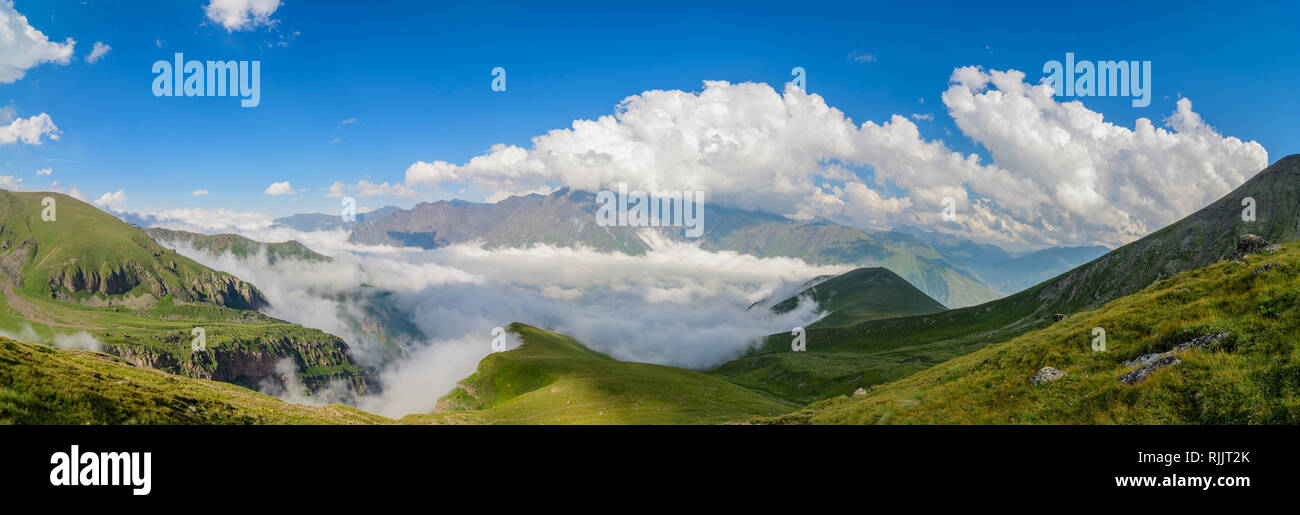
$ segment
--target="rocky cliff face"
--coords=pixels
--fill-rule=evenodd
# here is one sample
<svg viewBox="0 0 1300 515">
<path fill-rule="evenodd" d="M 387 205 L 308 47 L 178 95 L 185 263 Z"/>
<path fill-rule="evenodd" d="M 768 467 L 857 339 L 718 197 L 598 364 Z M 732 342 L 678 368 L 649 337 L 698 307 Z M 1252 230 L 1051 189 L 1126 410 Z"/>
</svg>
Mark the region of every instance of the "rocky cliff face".
<svg viewBox="0 0 1300 515">
<path fill-rule="evenodd" d="M 371 390 L 371 381 L 367 374 L 358 368 L 349 356 L 347 344 L 337 337 L 323 333 L 320 338 L 310 339 L 283 336 L 252 342 L 231 342 L 213 346 L 205 350 L 190 352 L 188 337 L 181 333 L 164 337 L 165 343 L 133 344 L 111 344 L 104 346 L 106 351 L 142 367 L 152 368 L 188 377 L 233 383 L 253 389 L 260 389 L 268 385 L 284 387 L 286 378 L 280 364 L 288 359 L 296 375 L 308 391 L 314 392 L 341 380 L 352 393 L 363 394 Z"/>
<path fill-rule="evenodd" d="M 181 277 L 174 272 L 175 264 L 164 262 L 162 274 L 135 261 L 116 264 L 106 264 L 97 269 L 87 269 L 74 264 L 51 275 L 49 279 L 50 290 L 59 300 L 72 301 L 70 294 L 77 292 L 108 295 L 120 295 L 142 288 L 157 299 L 170 294 L 179 301 L 209 303 L 239 309 L 257 310 L 269 304 L 263 294 L 252 285 L 228 274 L 209 270 L 203 274 Z M 168 280 L 162 275 L 172 275 L 174 280 Z"/>
</svg>

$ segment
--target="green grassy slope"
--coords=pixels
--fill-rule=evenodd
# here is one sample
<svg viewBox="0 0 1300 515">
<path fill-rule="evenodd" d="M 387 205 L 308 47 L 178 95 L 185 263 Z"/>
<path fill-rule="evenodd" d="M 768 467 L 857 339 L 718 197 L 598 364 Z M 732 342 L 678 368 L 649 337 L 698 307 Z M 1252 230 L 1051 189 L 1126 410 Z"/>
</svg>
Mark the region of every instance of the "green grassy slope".
<svg viewBox="0 0 1300 515">
<path fill-rule="evenodd" d="M 340 405 L 315 407 L 291 404 L 236 386 L 219 382 L 191 379 L 133 365 L 113 356 L 86 351 L 69 351 L 36 344 L 24 343 L 0 337 L 0 423 L 7 424 L 359 424 L 392 423 L 388 419 Z"/>
<path fill-rule="evenodd" d="M 928 296 L 890 270 L 882 268 L 859 268 L 823 281 L 793 297 L 774 305 L 771 309 L 780 314 L 795 308 L 802 297 L 808 297 L 816 301 L 822 310 L 830 313 L 809 327 L 842 327 L 872 320 L 901 316 L 930 314 L 947 310 L 944 306 Z"/>
<path fill-rule="evenodd" d="M 1006 343 L 988 347 L 859 395 L 822 401 L 790 415 L 768 419 L 777 423 L 860 424 L 866 423 L 1095 424 L 1300 424 L 1300 244 L 1292 243 L 1282 249 L 1183 273 L 1090 312 L 1080 313 L 1044 329 L 1026 333 Z M 1124 363 L 1147 354 L 1167 352 L 1202 335 L 1227 334 L 1218 344 L 1174 352 L 1182 362 L 1157 369 L 1137 384 L 1124 384 L 1117 378 L 1140 367 Z M 1035 386 L 1028 381 L 1040 368 L 1049 366 L 1067 372 L 1061 379 Z M 1096 353 L 1091 346 L 1095 326 L 1107 330 L 1106 351 Z"/>
<path fill-rule="evenodd" d="M 721 423 L 760 415 L 787 412 L 796 406 L 773 400 L 714 377 L 690 370 L 657 365 L 617 361 L 586 348 L 574 339 L 521 324 L 512 324 L 509 329 L 523 338 L 523 345 L 514 350 L 492 354 L 481 361 L 477 371 L 441 400 L 439 414 L 404 416 L 402 423 L 579 424 L 670 424 Z"/>
<path fill-rule="evenodd" d="M 86 306 L 12 292 L 0 298 L 0 330 L 11 335 L 27 335 L 23 340 L 50 343 L 57 337 L 86 333 L 104 345 L 102 350 L 132 361 L 138 365 L 152 367 L 188 377 L 219 380 L 254 388 L 267 379 L 278 380 L 277 363 L 286 359 L 292 362 L 305 386 L 313 390 L 334 381 L 342 381 L 358 392 L 368 389 L 368 376 L 351 361 L 346 343 L 333 335 L 280 320 L 256 312 L 202 304 L 174 305 L 166 296 L 158 306 L 133 310 L 122 306 L 108 307 Z M 206 343 L 204 350 L 192 351 L 194 327 L 204 328 Z"/>
<path fill-rule="evenodd" d="M 1135 292 L 1179 272 L 1209 265 L 1231 256 L 1241 235 L 1254 233 L 1276 243 L 1300 240 L 1300 154 L 1278 160 L 1227 196 L 1173 224 L 1077 268 L 1014 295 L 980 305 L 933 314 L 870 321 L 847 327 L 811 328 L 807 333 L 807 352 L 790 352 L 789 334 L 774 334 L 752 354 L 720 366 L 712 372 L 736 383 L 803 403 L 851 392 L 857 388 L 901 378 L 938 363 L 1051 324 L 1054 314 L 1069 314 L 1094 309 L 1110 301 Z M 1253 222 L 1241 221 L 1242 199 L 1249 196 L 1257 201 L 1257 219 Z"/>
<path fill-rule="evenodd" d="M 231 275 L 209 269 L 154 242 L 145 232 L 81 201 L 57 193 L 0 191 L 0 308 L 0 331 L 36 342 L 52 342 L 56 337 L 86 333 L 102 344 L 104 350 L 134 362 L 189 377 L 227 381 L 250 387 L 269 379 L 278 381 L 277 362 L 290 359 L 307 387 L 313 389 L 335 381 L 343 381 L 356 391 L 366 391 L 368 379 L 347 354 L 348 347 L 339 337 L 266 316 L 250 309 L 267 304 L 259 290 Z M 206 334 L 206 349 L 192 352 L 193 328 L 202 327 Z M 55 220 L 44 221 L 42 200 L 48 196 L 56 201 Z"/>
<path fill-rule="evenodd" d="M 242 258 L 265 252 L 268 264 L 273 264 L 280 260 L 301 260 L 317 262 L 331 261 L 330 258 L 314 251 L 294 240 L 282 242 L 264 243 L 234 234 L 222 234 L 210 235 L 160 228 L 145 228 L 146 234 L 160 243 L 183 243 L 214 256 L 227 253 Z"/>
<path fill-rule="evenodd" d="M 214 271 L 159 245 L 140 229 L 122 222 L 115 217 L 72 197 L 52 192 L 12 192 L 0 190 L 0 274 L 9 287 L 18 288 L 31 295 L 83 303 L 147 305 L 167 295 L 178 301 L 213 303 L 243 309 L 256 309 L 266 304 L 266 300 L 256 288 L 228 274 Z M 45 197 L 55 201 L 54 220 L 46 222 L 42 216 Z"/>
</svg>

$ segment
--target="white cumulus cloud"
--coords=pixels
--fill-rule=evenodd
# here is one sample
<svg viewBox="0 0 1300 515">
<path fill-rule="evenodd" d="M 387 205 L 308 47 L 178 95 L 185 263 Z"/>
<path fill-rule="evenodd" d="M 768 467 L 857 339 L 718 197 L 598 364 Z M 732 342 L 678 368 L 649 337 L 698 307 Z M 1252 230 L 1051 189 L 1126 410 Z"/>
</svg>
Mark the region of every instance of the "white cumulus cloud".
<svg viewBox="0 0 1300 515">
<path fill-rule="evenodd" d="M 111 50 L 111 46 L 98 41 L 93 44 L 92 50 L 86 58 L 86 62 L 91 64 L 95 63 L 101 59 Z"/>
<path fill-rule="evenodd" d="M 98 198 L 94 203 L 102 208 L 112 211 L 120 211 L 128 196 L 120 189 L 115 192 L 105 193 Z"/>
<path fill-rule="evenodd" d="M 280 0 L 211 0 L 204 8 L 204 12 L 208 19 L 220 25 L 229 32 L 251 30 L 261 26 L 270 26 L 276 22 L 270 17 L 281 5 Z"/>
<path fill-rule="evenodd" d="M 887 228 L 903 224 L 957 234 L 977 241 L 1032 246 L 1093 244 L 1120 245 L 1146 234 L 1216 199 L 1267 165 L 1267 154 L 1261 145 L 1218 134 L 1183 100 L 1161 128 L 1143 118 L 1132 129 L 1111 124 L 1079 102 L 1057 102 L 1044 87 L 1028 84 L 1020 71 L 990 71 L 971 67 L 955 69 L 943 100 L 960 130 L 990 151 L 994 162 L 950 149 L 943 141 L 923 138 L 915 122 L 904 115 L 857 124 L 821 97 L 788 85 L 782 94 L 766 84 L 708 81 L 701 92 L 647 91 L 623 100 L 612 114 L 533 137 L 529 148 L 499 143 L 463 164 L 420 160 L 406 169 L 407 185 L 474 184 L 488 191 L 532 191 L 555 184 L 592 191 L 623 182 L 638 190 L 701 190 L 709 202 L 802 218 L 821 216 L 860 227 Z M 946 197 L 957 203 L 957 222 L 943 222 L 941 214 Z"/>
<path fill-rule="evenodd" d="M 264 194 L 273 196 L 282 195 L 288 195 L 297 194 L 296 190 L 292 188 L 289 181 L 274 182 L 264 190 Z"/>
<path fill-rule="evenodd" d="M 6 125 L 0 125 L 0 145 L 9 144 L 20 142 L 31 145 L 42 145 L 42 136 L 52 140 L 58 141 L 61 133 L 48 114 L 43 113 L 27 118 L 16 118 Z"/>
<path fill-rule="evenodd" d="M 27 70 L 43 63 L 68 64 L 73 54 L 75 42 L 72 38 L 67 38 L 64 43 L 51 42 L 46 35 L 29 24 L 28 19 L 16 10 L 12 0 L 0 0 L 0 84 L 11 83 L 23 78 Z"/>
</svg>

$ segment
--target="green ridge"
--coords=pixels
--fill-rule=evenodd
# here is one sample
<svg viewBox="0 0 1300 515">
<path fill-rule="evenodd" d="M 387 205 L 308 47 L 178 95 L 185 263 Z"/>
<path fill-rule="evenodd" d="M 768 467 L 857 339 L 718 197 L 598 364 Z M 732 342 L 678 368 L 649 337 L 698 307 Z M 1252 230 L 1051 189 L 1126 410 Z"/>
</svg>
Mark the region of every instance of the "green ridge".
<svg viewBox="0 0 1300 515">
<path fill-rule="evenodd" d="M 793 310 L 804 297 L 816 301 L 821 311 L 830 313 L 810 326 L 814 328 L 848 326 L 867 321 L 908 315 L 929 314 L 945 311 L 945 307 L 888 269 L 880 268 L 859 268 L 823 281 L 773 306 L 772 311 L 783 313 Z"/>
<path fill-rule="evenodd" d="M 503 424 L 670 424 L 723 423 L 759 415 L 786 412 L 796 406 L 777 401 L 711 376 L 690 370 L 658 365 L 617 361 L 591 350 L 572 338 L 517 323 L 508 328 L 524 340 L 518 349 L 492 354 L 482 360 L 474 374 L 460 382 L 456 388 L 439 402 L 440 413 L 425 415 L 407 415 L 400 422 L 414 424 L 442 423 Z"/>
<path fill-rule="evenodd" d="M 340 380 L 359 393 L 367 389 L 367 376 L 351 361 L 346 343 L 336 336 L 269 317 L 251 309 L 267 305 L 257 288 L 227 273 L 215 271 L 156 243 L 146 232 L 75 198 L 51 192 L 0 192 L 0 288 L 4 293 L 0 307 L 0 332 L 47 344 L 57 337 L 85 333 L 102 343 L 104 350 L 136 363 L 193 378 L 222 380 L 254 388 L 267 379 L 278 381 L 277 362 L 290 360 L 309 390 Z M 203 350 L 192 351 L 194 327 L 203 327 L 207 343 Z M 44 198 L 54 199 L 54 220 L 44 220 Z"/>
<path fill-rule="evenodd" d="M 1186 272 L 1096 310 L 1080 313 L 1044 329 L 1028 332 L 1004 344 L 992 345 L 860 395 L 830 399 L 788 415 L 765 420 L 774 423 L 863 424 L 881 423 L 902 424 L 1300 424 L 1300 244 L 1290 244 L 1280 250 Z M 1147 354 L 1167 352 L 1200 336 L 1226 334 L 1220 343 L 1174 352 L 1182 362 L 1157 369 L 1137 384 L 1123 384 L 1118 377 L 1139 367 L 1124 363 Z M 1028 381 L 1038 370 L 1048 366 L 1064 371 L 1065 377 L 1036 386 Z M 1096 326 L 1107 331 L 1105 352 L 1091 349 Z"/>
<path fill-rule="evenodd" d="M 236 234 L 221 234 L 211 235 L 153 227 L 145 229 L 146 234 L 160 243 L 184 243 L 215 256 L 228 253 L 240 258 L 244 258 L 265 252 L 268 264 L 273 264 L 281 260 L 297 260 L 317 262 L 331 261 L 329 257 L 316 252 L 294 240 L 282 242 L 268 243 L 259 242 Z"/>
<path fill-rule="evenodd" d="M 47 192 L 12 192 L 0 190 L 0 273 L 8 288 L 18 288 L 33 296 L 58 298 L 65 301 L 96 304 L 152 305 L 166 295 L 177 301 L 210 303 L 241 309 L 256 309 L 267 304 L 265 298 L 255 287 L 228 274 L 211 270 L 156 243 L 144 232 L 89 204 L 62 194 Z M 54 219 L 47 222 L 43 216 L 46 198 L 52 199 Z"/>
<path fill-rule="evenodd" d="M 810 328 L 807 334 L 807 352 L 791 352 L 789 334 L 773 334 L 752 354 L 720 366 L 711 372 L 738 384 L 800 402 L 820 400 L 908 376 L 923 369 L 1050 324 L 1056 314 L 1070 314 L 1093 309 L 1186 270 L 1207 266 L 1232 256 L 1239 237 L 1252 232 L 1274 242 L 1290 242 L 1300 238 L 1300 155 L 1293 155 L 1275 162 L 1225 197 L 1171 225 L 1020 293 L 979 305 L 932 314 L 874 320 L 851 326 Z M 1258 218 L 1253 222 L 1242 222 L 1242 198 L 1255 198 Z"/>
</svg>

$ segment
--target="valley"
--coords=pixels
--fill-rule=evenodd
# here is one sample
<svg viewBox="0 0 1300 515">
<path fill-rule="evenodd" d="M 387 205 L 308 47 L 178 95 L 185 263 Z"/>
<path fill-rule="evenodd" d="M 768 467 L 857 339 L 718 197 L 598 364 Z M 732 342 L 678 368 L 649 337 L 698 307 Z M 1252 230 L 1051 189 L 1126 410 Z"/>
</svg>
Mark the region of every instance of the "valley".
<svg viewBox="0 0 1300 515">
<path fill-rule="evenodd" d="M 888 267 L 863 268 L 811 281 L 788 299 L 749 307 L 780 315 L 812 300 L 823 314 L 807 328 L 807 350 L 792 352 L 788 333 L 772 334 L 738 359 L 704 370 L 619 361 L 576 339 L 520 321 L 508 327 L 523 343 L 514 350 L 490 353 L 449 392 L 442 392 L 435 411 L 388 418 L 337 405 L 299 406 L 241 389 L 283 388 L 285 365 L 310 392 L 341 384 L 359 397 L 382 387 L 373 372 L 359 367 L 342 338 L 249 310 L 268 302 L 254 286 L 180 256 L 150 237 L 214 256 L 325 263 L 331 259 L 296 242 L 263 243 L 238 235 L 208 235 L 152 228 L 144 232 L 70 198 L 60 200 L 61 216 L 98 228 L 94 238 L 68 239 L 65 226 L 39 226 L 39 205 L 22 194 L 5 193 L 5 294 L 0 325 L 6 336 L 61 346 L 78 345 L 108 354 L 4 341 L 13 363 L 27 363 L 4 398 L 18 399 L 0 409 L 0 419 L 29 424 L 68 419 L 44 405 L 79 406 L 110 394 L 81 376 L 36 369 L 93 367 L 91 379 L 114 373 L 150 386 L 114 391 L 116 412 L 84 406 L 65 416 L 100 423 L 175 423 L 182 420 L 234 423 L 570 424 L 869 423 L 1293 423 L 1297 393 L 1288 386 L 1294 354 L 1294 267 L 1300 266 L 1297 227 L 1284 221 L 1300 215 L 1300 155 L 1277 161 L 1231 194 L 1174 224 L 1012 296 L 952 310 Z M 798 239 L 817 231 L 848 234 L 839 226 L 752 219 L 733 213 L 708 226 L 705 246 L 741 246 L 740 241 L 768 241 L 766 250 L 778 253 L 785 240 L 740 236 L 770 223 Z M 960 248 L 894 232 L 889 248 L 915 255 Z M 230 418 L 205 411 L 144 408 L 164 398 L 192 402 L 199 391 Z M 1088 348 L 1091 328 L 1105 327 L 1110 346 L 1101 354 Z M 1257 220 L 1243 222 L 1239 209 L 1243 197 L 1257 199 Z M 384 320 L 383 293 L 375 291 L 367 321 Z M 191 349 L 190 328 L 205 328 L 207 348 Z M 391 317 L 371 330 L 418 331 Z M 538 206 L 574 201 L 535 195 L 517 200 Z M 113 247 L 121 258 L 89 251 L 95 243 Z M 1040 385 L 1029 381 L 1038 369 L 1053 370 Z M 1283 243 L 1278 251 L 1242 236 Z M 398 209 L 377 221 L 409 217 Z M 229 285 L 213 291 L 204 280 Z M 1188 397 L 1191 382 L 1203 393 Z"/>
</svg>

